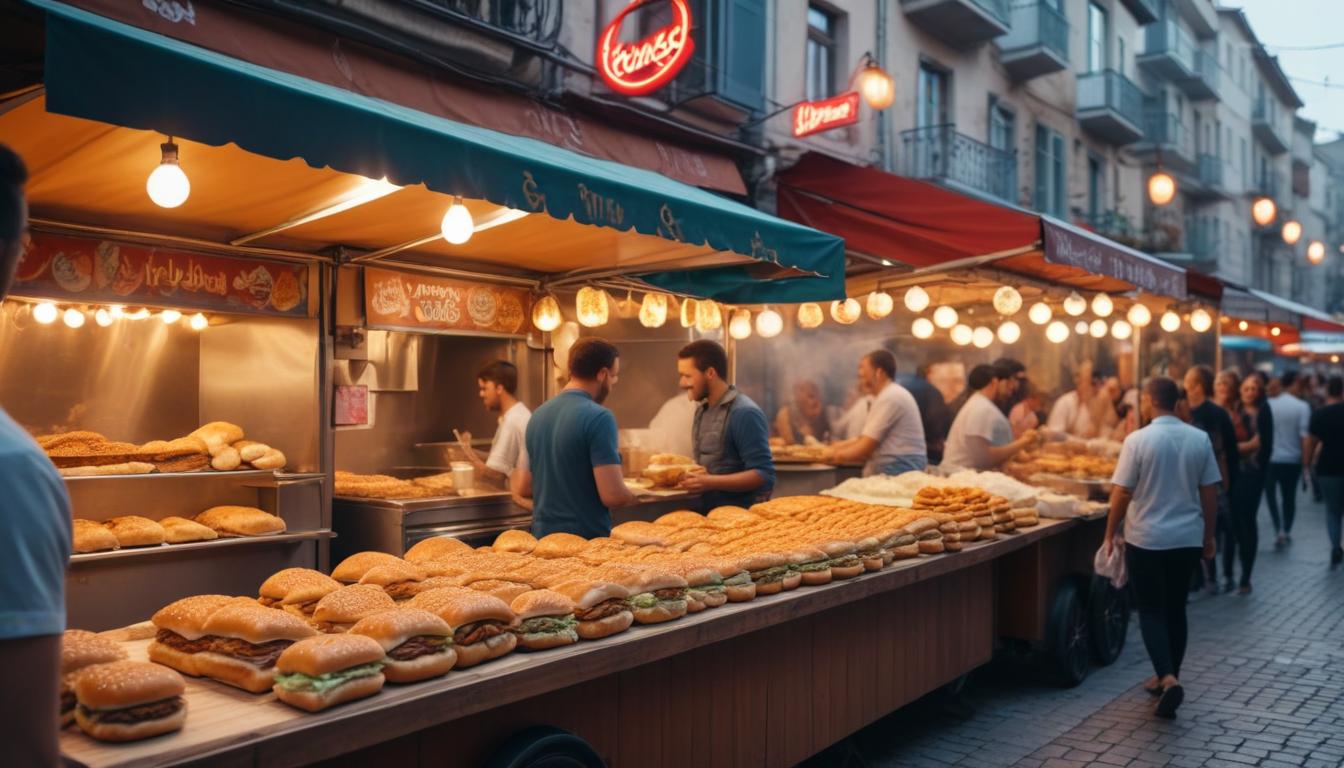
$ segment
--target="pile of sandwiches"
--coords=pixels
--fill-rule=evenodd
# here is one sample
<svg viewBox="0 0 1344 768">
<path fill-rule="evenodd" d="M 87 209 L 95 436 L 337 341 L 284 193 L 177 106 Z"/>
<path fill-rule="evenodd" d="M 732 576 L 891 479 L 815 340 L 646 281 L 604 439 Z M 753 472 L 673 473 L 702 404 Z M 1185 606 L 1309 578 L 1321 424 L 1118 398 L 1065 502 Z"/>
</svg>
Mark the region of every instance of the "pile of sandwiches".
<svg viewBox="0 0 1344 768">
<path fill-rule="evenodd" d="M 121 644 L 87 630 L 71 629 L 63 633 L 60 652 L 59 715 L 62 729 L 76 722 L 81 731 L 98 740 L 116 742 L 137 740 L 182 729 L 186 718 L 185 683 L 177 672 L 157 664 L 130 660 Z"/>
<path fill-rule="evenodd" d="M 652 487 L 669 489 L 677 487 L 688 475 L 706 472 L 706 468 L 698 464 L 691 458 L 683 455 L 667 453 L 660 453 L 651 456 L 648 464 L 641 473 L 642 478 L 651 483 Z"/>
<path fill-rule="evenodd" d="M 1004 497 L 991 494 L 979 488 L 961 487 L 924 487 L 917 492 L 913 502 L 914 509 L 929 511 L 952 517 L 959 524 L 955 539 L 964 542 L 996 539 L 1000 534 L 1039 525 L 1039 518 L 1034 499 L 1027 499 L 1016 506 Z"/>
<path fill-rule="evenodd" d="M 214 540 L 220 538 L 273 535 L 286 531 L 286 524 L 281 517 L 254 507 L 230 505 L 210 507 L 191 519 L 177 516 L 170 516 L 155 520 L 136 515 L 118 516 L 102 522 L 80 518 L 73 519 L 73 551 L 78 554 L 133 547 L 154 546 Z"/>
<path fill-rule="evenodd" d="M 97 432 L 81 431 L 57 433 L 36 438 L 38 443 L 64 477 L 142 474 L 158 472 L 190 472 L 206 470 L 229 471 L 244 469 L 279 470 L 284 468 L 287 459 L 281 451 L 263 443 L 244 439 L 244 430 L 236 424 L 221 421 L 207 423 L 188 435 L 171 440 L 154 440 L 140 445 L 112 440 Z"/>
</svg>

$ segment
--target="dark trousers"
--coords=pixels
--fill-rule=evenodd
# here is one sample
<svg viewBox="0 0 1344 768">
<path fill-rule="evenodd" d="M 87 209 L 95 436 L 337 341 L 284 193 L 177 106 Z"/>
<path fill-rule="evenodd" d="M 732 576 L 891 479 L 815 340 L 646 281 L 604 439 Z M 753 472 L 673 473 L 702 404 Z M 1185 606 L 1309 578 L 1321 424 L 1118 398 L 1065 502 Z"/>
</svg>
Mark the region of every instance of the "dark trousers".
<svg viewBox="0 0 1344 768">
<path fill-rule="evenodd" d="M 1158 680 L 1168 675 L 1179 675 L 1188 640 L 1188 629 L 1186 613 L 1187 589 L 1192 573 L 1201 559 L 1201 548 L 1182 548 L 1166 550 L 1149 550 L 1126 544 L 1126 562 L 1140 621 L 1141 634 Z"/>
<path fill-rule="evenodd" d="M 1257 517 L 1265 483 L 1264 471 L 1242 467 L 1233 486 L 1230 501 L 1230 529 L 1242 567 L 1240 586 L 1249 586 L 1258 548 L 1258 532 Z M 1226 576 L 1231 577 L 1230 558 L 1231 547 L 1224 554 L 1224 565 Z"/>
<path fill-rule="evenodd" d="M 1268 474 L 1265 491 L 1271 516 L 1276 533 L 1290 534 L 1295 517 L 1297 488 L 1302 476 L 1302 467 L 1300 463 L 1271 463 L 1268 468 Z M 1280 510 L 1279 494 L 1282 498 L 1282 507 Z"/>
<path fill-rule="evenodd" d="M 1236 555 L 1236 544 L 1231 517 L 1231 504 L 1230 493 L 1220 486 L 1217 495 L 1217 508 L 1215 537 L 1222 564 L 1223 579 L 1230 582 L 1233 578 L 1233 571 Z M 1218 585 L 1218 554 L 1215 557 L 1205 561 L 1201 578 L 1197 578 L 1197 587 L 1207 583 Z"/>
<path fill-rule="evenodd" d="M 1341 549 L 1341 530 L 1344 525 L 1344 476 L 1321 476 L 1318 481 L 1324 496 L 1327 528 L 1327 533 L 1332 551 Z"/>
</svg>

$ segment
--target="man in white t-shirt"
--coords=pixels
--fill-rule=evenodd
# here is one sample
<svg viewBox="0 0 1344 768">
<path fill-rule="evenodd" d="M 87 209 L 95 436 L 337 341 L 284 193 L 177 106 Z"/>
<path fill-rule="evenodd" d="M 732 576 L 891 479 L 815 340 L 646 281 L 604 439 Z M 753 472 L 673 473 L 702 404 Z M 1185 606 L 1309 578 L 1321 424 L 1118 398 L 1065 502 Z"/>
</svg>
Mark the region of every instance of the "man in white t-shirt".
<svg viewBox="0 0 1344 768">
<path fill-rule="evenodd" d="M 947 439 L 941 466 L 981 470 L 995 469 L 1023 449 L 1038 442 L 1038 431 L 1029 428 L 1015 440 L 1011 425 L 999 406 L 1006 394 L 1014 392 L 1017 386 L 1014 372 L 1003 366 L 999 368 L 982 363 L 971 370 L 968 379 L 968 387 L 972 393 L 954 419 Z"/>
<path fill-rule="evenodd" d="M 484 479 L 507 488 L 509 476 L 518 465 L 524 445 L 524 435 L 532 413 L 516 396 L 518 374 L 515 364 L 502 360 L 496 360 L 486 365 L 477 375 L 479 395 L 487 410 L 499 416 L 498 426 L 488 456 L 483 459 L 470 445 L 471 433 L 461 433 L 460 443 L 467 457 Z"/>
<path fill-rule="evenodd" d="M 1291 533 L 1295 518 L 1297 486 L 1304 478 L 1303 458 L 1312 414 L 1311 408 L 1299 395 L 1301 381 L 1296 371 L 1287 371 L 1280 378 L 1277 386 L 1271 386 L 1271 396 L 1267 399 L 1273 419 L 1273 445 L 1266 478 L 1265 493 L 1276 535 L 1276 547 L 1281 547 L 1291 541 Z"/>
<path fill-rule="evenodd" d="M 1047 428 L 1053 432 L 1084 438 L 1097 437 L 1099 428 L 1092 415 L 1092 404 L 1096 394 L 1093 363 L 1087 359 L 1077 365 L 1074 371 L 1075 389 L 1059 397 L 1052 406 L 1047 422 Z"/>
<path fill-rule="evenodd" d="M 896 364 L 894 355 L 886 350 L 877 350 L 866 355 L 860 360 L 858 371 L 860 387 L 873 398 L 858 436 L 831 445 L 827 460 L 841 462 L 864 461 L 863 476 L 877 474 L 898 475 L 905 472 L 924 470 L 927 465 L 927 451 L 920 412 L 914 398 L 909 391 L 895 382 Z"/>
</svg>

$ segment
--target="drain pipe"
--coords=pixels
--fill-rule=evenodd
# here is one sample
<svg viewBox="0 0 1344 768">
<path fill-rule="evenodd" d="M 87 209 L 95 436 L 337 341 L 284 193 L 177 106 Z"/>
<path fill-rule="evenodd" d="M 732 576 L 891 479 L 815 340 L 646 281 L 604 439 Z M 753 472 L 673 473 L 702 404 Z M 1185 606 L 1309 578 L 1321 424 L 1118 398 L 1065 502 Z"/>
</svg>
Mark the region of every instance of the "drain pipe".
<svg viewBox="0 0 1344 768">
<path fill-rule="evenodd" d="M 890 72 L 887 66 L 887 0 L 875 0 L 876 26 L 875 55 L 877 62 L 885 71 Z M 879 110 L 877 114 L 877 152 L 880 166 L 884 171 L 893 172 L 888 143 L 887 110 Z"/>
</svg>

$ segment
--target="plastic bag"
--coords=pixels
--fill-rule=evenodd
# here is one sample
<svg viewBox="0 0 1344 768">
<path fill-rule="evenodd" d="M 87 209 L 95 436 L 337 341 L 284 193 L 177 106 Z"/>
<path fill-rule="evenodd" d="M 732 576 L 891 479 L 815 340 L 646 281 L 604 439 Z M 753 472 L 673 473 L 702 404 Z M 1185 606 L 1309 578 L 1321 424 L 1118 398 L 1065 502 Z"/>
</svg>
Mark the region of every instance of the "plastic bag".
<svg viewBox="0 0 1344 768">
<path fill-rule="evenodd" d="M 1125 561 L 1124 540 L 1118 536 L 1113 539 L 1111 551 L 1108 558 L 1104 543 L 1098 550 L 1094 557 L 1094 572 L 1098 575 L 1108 578 L 1116 589 L 1122 589 L 1127 582 L 1128 575 Z"/>
</svg>

